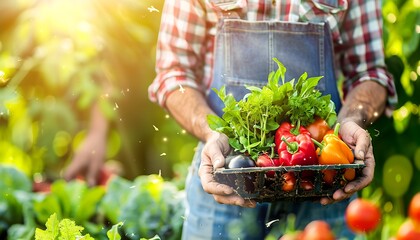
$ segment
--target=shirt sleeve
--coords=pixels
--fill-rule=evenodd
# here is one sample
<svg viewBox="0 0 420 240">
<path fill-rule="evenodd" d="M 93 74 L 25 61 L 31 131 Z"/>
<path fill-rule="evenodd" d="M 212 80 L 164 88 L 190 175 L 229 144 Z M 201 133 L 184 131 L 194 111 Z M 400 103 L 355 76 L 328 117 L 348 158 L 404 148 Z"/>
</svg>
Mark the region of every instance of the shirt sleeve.
<svg viewBox="0 0 420 240">
<path fill-rule="evenodd" d="M 388 93 L 387 106 L 387 110 L 392 110 L 395 106 L 397 102 L 397 98 L 395 86 L 393 78 L 387 71 L 384 58 L 384 48 L 382 38 L 382 19 L 380 3 L 376 0 L 357 0 L 349 2 L 349 8 L 341 30 L 341 38 L 343 42 L 336 49 L 344 78 L 343 89 L 344 99 L 348 92 L 362 82 L 368 80 L 372 80 L 378 82 L 386 88 Z"/>
<path fill-rule="evenodd" d="M 203 91 L 201 81 L 204 61 L 201 59 L 203 55 L 206 26 L 205 10 L 203 3 L 198 0 L 172 0 L 165 2 L 162 12 L 161 22 L 157 44 L 156 61 L 156 76 L 148 90 L 150 100 L 164 106 L 168 95 L 173 91 L 180 90 L 186 86 L 194 88 Z"/>
</svg>

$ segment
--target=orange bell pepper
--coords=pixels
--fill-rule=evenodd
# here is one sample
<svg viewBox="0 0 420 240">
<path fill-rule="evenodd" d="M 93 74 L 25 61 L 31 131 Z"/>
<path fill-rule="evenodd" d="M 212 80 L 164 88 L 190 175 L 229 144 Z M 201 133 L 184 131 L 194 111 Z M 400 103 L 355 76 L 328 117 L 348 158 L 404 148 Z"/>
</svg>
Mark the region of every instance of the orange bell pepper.
<svg viewBox="0 0 420 240">
<path fill-rule="evenodd" d="M 327 133 L 324 137 L 321 143 L 312 138 L 312 140 L 318 148 L 317 151 L 319 164 L 325 165 L 330 164 L 348 164 L 354 162 L 354 155 L 351 150 L 343 140 L 339 137 L 338 132 L 340 126 L 338 122 L 334 129 L 334 133 Z"/>
</svg>

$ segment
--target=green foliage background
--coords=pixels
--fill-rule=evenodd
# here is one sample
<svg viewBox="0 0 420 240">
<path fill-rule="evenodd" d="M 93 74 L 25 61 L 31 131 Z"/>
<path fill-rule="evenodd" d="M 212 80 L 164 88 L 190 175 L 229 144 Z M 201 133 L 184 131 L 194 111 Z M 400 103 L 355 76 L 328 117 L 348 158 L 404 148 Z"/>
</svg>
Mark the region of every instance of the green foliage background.
<svg viewBox="0 0 420 240">
<path fill-rule="evenodd" d="M 108 147 L 107 158 L 123 162 L 126 177 L 133 178 L 141 174 L 160 173 L 169 177 L 173 175 L 172 166 L 178 162 L 188 162 L 191 158 L 196 141 L 189 136 L 159 107 L 148 100 L 147 89 L 154 77 L 155 46 L 163 1 L 149 0 L 125 0 L 119 1 L 105 0 L 83 1 L 38 1 L 34 0 L 8 1 L 0 2 L 2 13 L 0 17 L 0 147 L 8 150 L 0 152 L 0 163 L 16 165 L 29 175 L 42 172 L 47 178 L 56 179 L 60 177 L 59 173 L 71 159 L 73 151 L 82 140 L 88 126 L 90 108 L 95 101 L 99 102 L 102 111 L 112 123 Z"/>
</svg>

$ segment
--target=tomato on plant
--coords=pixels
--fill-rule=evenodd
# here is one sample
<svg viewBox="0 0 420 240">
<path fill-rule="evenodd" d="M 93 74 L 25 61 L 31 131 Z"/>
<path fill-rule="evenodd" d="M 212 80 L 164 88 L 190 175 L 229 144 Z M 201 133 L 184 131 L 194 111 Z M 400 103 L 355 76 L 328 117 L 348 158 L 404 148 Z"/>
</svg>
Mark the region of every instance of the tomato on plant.
<svg viewBox="0 0 420 240">
<path fill-rule="evenodd" d="M 407 219 L 399 228 L 396 236 L 396 240 L 416 240 L 420 239 L 420 230 L 417 228 L 416 230 L 416 225 L 414 221 L 411 219 Z"/>
<path fill-rule="evenodd" d="M 420 226 L 420 192 L 418 193 L 416 193 L 412 198 L 409 205 L 408 211 L 409 217 L 413 220 Z"/>
<path fill-rule="evenodd" d="M 378 206 L 372 202 L 366 199 L 359 198 L 352 201 L 348 206 L 346 210 L 345 215 L 346 222 L 349 228 L 356 233 L 366 233 L 372 231 L 377 227 L 381 220 L 381 212 Z"/>
<path fill-rule="evenodd" d="M 311 222 L 310 222 L 304 229 L 301 235 L 300 235 L 298 239 L 303 240 L 334 240 L 335 238 L 334 234 L 331 229 L 329 225 L 326 221 L 320 220 L 315 220 Z"/>
</svg>

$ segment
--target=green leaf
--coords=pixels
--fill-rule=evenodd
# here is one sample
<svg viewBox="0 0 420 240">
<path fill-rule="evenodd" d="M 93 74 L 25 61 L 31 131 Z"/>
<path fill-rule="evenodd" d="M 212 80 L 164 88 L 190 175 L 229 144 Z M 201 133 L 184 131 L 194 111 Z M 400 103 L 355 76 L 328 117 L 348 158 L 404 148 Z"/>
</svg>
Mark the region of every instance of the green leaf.
<svg viewBox="0 0 420 240">
<path fill-rule="evenodd" d="M 119 227 L 123 226 L 123 222 L 119 222 L 119 223 L 113 225 L 111 229 L 107 232 L 107 236 L 109 239 L 110 240 L 120 240 L 121 238 L 120 233 L 119 235 L 118 228 L 121 228 Z"/>
<path fill-rule="evenodd" d="M 277 63 L 278 67 L 277 71 L 272 75 L 273 79 L 274 82 L 276 79 L 278 83 L 278 79 L 280 79 L 282 80 L 282 84 L 284 84 L 285 75 L 286 71 L 286 67 L 276 58 L 273 58 L 273 60 Z M 270 75 L 269 76 L 270 78 Z"/>
<path fill-rule="evenodd" d="M 0 165 L 0 189 L 4 190 L 8 189 L 11 190 L 21 190 L 29 192 L 32 188 L 32 185 L 30 180 L 27 176 L 17 169 L 15 167 L 3 166 Z"/>
<path fill-rule="evenodd" d="M 161 240 L 161 238 L 157 235 L 156 235 L 153 237 L 148 239 L 146 238 L 142 238 L 139 240 Z"/>
<path fill-rule="evenodd" d="M 71 240 L 78 239 L 81 235 L 82 237 L 82 232 L 84 228 L 75 224 L 75 222 L 69 219 L 64 219 L 60 221 L 59 225 L 60 235 L 58 239 L 61 240 Z"/>
<path fill-rule="evenodd" d="M 216 115 L 215 115 L 209 114 L 211 115 L 207 115 L 207 121 L 211 129 L 216 131 L 217 129 L 221 129 L 227 126 L 227 123 L 221 118 Z"/>
<path fill-rule="evenodd" d="M 75 213 L 74 219 L 77 219 L 78 222 L 82 222 L 87 221 L 96 213 L 96 207 L 97 205 L 101 200 L 105 193 L 105 189 L 101 187 L 93 187 L 88 189 L 87 189 L 79 196 L 79 200 L 77 201 L 75 208 L 77 205 L 77 210 Z"/>
<path fill-rule="evenodd" d="M 111 221 L 112 224 L 116 224 L 119 222 L 118 219 L 121 214 L 122 206 L 126 205 L 127 201 L 129 201 L 129 196 L 130 196 L 133 184 L 129 181 L 119 176 L 114 176 L 108 184 L 107 191 L 103 197 L 101 202 L 99 206 L 99 211 L 103 212 L 107 218 Z"/>
<path fill-rule="evenodd" d="M 45 226 L 48 228 L 45 230 L 44 230 L 37 228 L 35 234 L 35 240 L 56 240 L 59 234 L 59 222 L 57 218 L 56 214 L 52 214 L 48 219 Z"/>
</svg>

